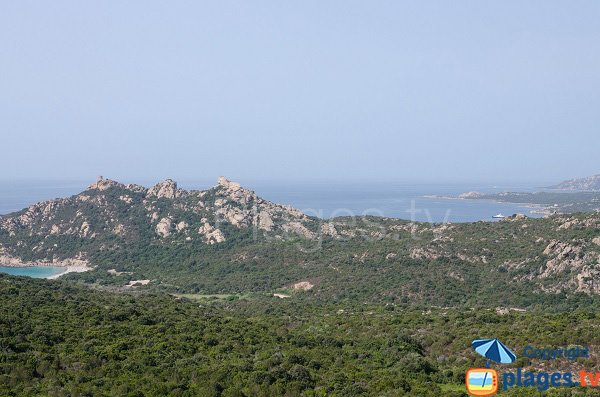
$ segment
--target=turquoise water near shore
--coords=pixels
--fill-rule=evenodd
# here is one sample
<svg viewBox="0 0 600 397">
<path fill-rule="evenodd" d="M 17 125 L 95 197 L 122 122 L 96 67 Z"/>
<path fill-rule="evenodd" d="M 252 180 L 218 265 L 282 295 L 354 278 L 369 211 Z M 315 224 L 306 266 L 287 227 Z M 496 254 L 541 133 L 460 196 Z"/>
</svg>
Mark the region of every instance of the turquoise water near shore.
<svg viewBox="0 0 600 397">
<path fill-rule="evenodd" d="M 4 273 L 17 276 L 26 276 L 34 278 L 46 278 L 60 274 L 64 272 L 66 268 L 62 267 L 39 266 L 23 267 L 12 267 L 0 266 L 0 273 Z"/>
</svg>

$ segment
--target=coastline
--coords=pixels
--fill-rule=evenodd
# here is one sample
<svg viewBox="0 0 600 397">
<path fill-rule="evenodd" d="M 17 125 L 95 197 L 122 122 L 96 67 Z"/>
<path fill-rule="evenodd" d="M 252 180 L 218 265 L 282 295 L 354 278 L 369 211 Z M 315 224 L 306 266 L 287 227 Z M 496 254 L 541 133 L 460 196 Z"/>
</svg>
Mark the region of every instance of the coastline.
<svg viewBox="0 0 600 397">
<path fill-rule="evenodd" d="M 92 268 L 85 266 L 68 266 L 64 267 L 60 266 L 55 266 L 57 267 L 61 267 L 65 270 L 60 273 L 50 276 L 44 278 L 47 279 L 56 279 L 68 273 L 79 273 L 88 271 L 92 269 Z"/>
<path fill-rule="evenodd" d="M 448 196 L 428 195 L 424 195 L 423 198 L 432 199 L 451 200 L 474 201 L 485 201 L 492 202 L 500 204 L 511 204 L 515 205 L 524 209 L 528 209 L 530 214 L 536 214 L 546 216 L 552 215 L 557 213 L 555 207 L 543 204 L 522 202 L 502 201 L 495 198 L 479 197 L 470 197 Z"/>
<path fill-rule="evenodd" d="M 0 255 L 0 266 L 15 268 L 42 267 L 51 267 L 62 268 L 62 272 L 43 278 L 48 279 L 56 279 L 65 274 L 77 272 L 75 273 L 85 272 L 93 269 L 86 260 L 79 258 L 69 258 L 61 260 L 56 258 L 52 260 L 44 260 L 28 262 L 16 257 L 5 255 Z"/>
</svg>

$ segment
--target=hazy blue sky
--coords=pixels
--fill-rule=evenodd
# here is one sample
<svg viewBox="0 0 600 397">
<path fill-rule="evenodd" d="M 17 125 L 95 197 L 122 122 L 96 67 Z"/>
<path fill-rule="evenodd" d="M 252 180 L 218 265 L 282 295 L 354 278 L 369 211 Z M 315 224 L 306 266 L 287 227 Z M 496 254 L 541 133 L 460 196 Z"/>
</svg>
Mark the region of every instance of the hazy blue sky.
<svg viewBox="0 0 600 397">
<path fill-rule="evenodd" d="M 0 178 L 41 177 L 93 178 L 99 174 L 116 178 L 212 178 L 222 174 L 234 178 L 354 178 L 452 180 L 558 179 L 600 173 L 600 1 L 269 1 L 16 1 L 0 2 L 0 131 L 2 164 Z"/>
</svg>

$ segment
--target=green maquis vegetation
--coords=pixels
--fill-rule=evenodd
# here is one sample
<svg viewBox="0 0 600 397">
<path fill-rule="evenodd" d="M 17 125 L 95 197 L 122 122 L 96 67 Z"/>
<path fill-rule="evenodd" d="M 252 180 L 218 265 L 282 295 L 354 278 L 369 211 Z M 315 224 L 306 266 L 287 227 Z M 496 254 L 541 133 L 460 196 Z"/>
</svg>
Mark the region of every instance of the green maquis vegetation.
<svg viewBox="0 0 600 397">
<path fill-rule="evenodd" d="M 225 179 L 219 179 L 218 185 L 205 191 L 183 191 L 171 180 L 164 181 L 149 189 L 102 179 L 78 195 L 37 204 L 18 212 L 0 217 L 0 259 L 16 264 L 57 264 L 84 261 L 91 271 L 64 276 L 67 280 L 122 292 L 131 281 L 148 280 L 147 284 L 135 288 L 148 292 L 182 294 L 271 294 L 310 284 L 310 290 L 294 299 L 319 303 L 348 302 L 375 304 L 394 304 L 407 303 L 443 306 L 539 308 L 557 310 L 597 307 L 600 302 L 600 213 L 582 213 L 538 219 L 512 216 L 500 222 L 480 222 L 449 224 L 420 223 L 381 217 L 340 217 L 326 220 L 310 217 L 295 209 L 266 201 L 253 192 Z"/>
<path fill-rule="evenodd" d="M 79 195 L 45 202 L 0 218 L 0 259 L 9 264 L 86 264 L 88 272 L 68 274 L 53 281 L 0 276 L 0 396 L 194 396 L 235 397 L 302 396 L 451 397 L 466 396 L 464 377 L 468 368 L 485 366 L 485 360 L 472 351 L 471 341 L 480 338 L 499 338 L 517 353 L 517 363 L 496 370 L 600 371 L 598 359 L 600 321 L 596 314 L 600 299 L 600 215 L 592 212 L 533 219 L 514 215 L 501 222 L 450 224 L 417 223 L 381 217 L 343 217 L 327 220 L 310 217 L 290 207 L 269 202 L 221 177 L 216 187 L 203 191 L 184 191 L 169 179 L 149 188 L 100 179 Z M 541 347 L 580 345 L 590 348 L 591 358 L 550 362 L 531 361 L 520 354 L 526 345 Z M 544 395 L 567 397 L 600 395 L 597 388 L 553 388 Z M 540 396 L 538 389 L 515 388 L 499 396 Z"/>
<path fill-rule="evenodd" d="M 530 361 L 519 354 L 525 345 L 556 346 L 579 344 L 590 347 L 593 357 L 572 362 L 560 361 L 546 364 L 557 370 L 575 369 L 598 370 L 598 358 L 600 320 L 593 309 L 550 314 L 511 311 L 499 314 L 493 309 L 458 309 L 428 308 L 398 304 L 383 305 L 306 303 L 258 296 L 231 300 L 186 299 L 165 294 L 104 292 L 64 282 L 0 276 L 0 396 L 254 396 L 465 396 L 464 378 L 467 368 L 485 366 L 485 361 L 470 349 L 471 340 L 481 337 L 497 337 L 517 351 L 518 361 L 511 367 L 538 368 L 542 363 Z M 557 389 L 546 391 L 547 396 L 600 396 L 594 389 Z M 539 396 L 536 390 L 514 389 L 505 396 Z"/>
</svg>

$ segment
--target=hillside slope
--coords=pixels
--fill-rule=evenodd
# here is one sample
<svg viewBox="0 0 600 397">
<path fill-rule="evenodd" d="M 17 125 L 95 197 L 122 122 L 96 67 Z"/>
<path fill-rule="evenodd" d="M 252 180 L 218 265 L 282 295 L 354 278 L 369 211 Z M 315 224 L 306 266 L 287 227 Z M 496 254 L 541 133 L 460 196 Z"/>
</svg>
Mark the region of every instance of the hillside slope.
<svg viewBox="0 0 600 397">
<path fill-rule="evenodd" d="M 458 224 L 430 224 L 375 217 L 341 218 L 325 221 L 307 216 L 297 210 L 263 200 L 253 192 L 221 177 L 216 186 L 206 191 L 184 191 L 169 179 L 149 189 L 101 179 L 79 195 L 38 204 L 0 219 L 0 263 L 17 265 L 85 263 L 94 270 L 64 277 L 118 290 L 137 280 L 149 280 L 148 285 L 131 288 L 181 293 L 208 294 L 294 294 L 294 299 L 359 300 L 367 302 L 408 302 L 444 305 L 530 306 L 535 305 L 573 306 L 595 302 L 600 294 L 600 214 L 581 214 L 535 219 L 518 216 L 499 222 L 481 222 Z"/>
</svg>

